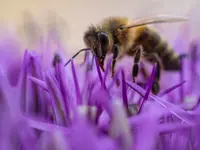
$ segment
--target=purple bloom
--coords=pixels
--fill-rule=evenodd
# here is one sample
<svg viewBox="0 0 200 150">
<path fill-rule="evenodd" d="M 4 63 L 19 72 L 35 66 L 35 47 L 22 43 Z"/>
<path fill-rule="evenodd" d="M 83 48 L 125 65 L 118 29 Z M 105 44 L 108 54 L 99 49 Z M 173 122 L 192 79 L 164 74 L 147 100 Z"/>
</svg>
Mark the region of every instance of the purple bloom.
<svg viewBox="0 0 200 150">
<path fill-rule="evenodd" d="M 125 58 L 117 65 L 114 78 L 111 78 L 110 68 L 112 56 L 108 56 L 105 65 L 105 72 L 102 72 L 95 59 L 92 65 L 92 58 L 90 52 L 84 64 L 76 64 L 73 59 L 68 66 L 64 67 L 65 60 L 65 56 L 62 51 L 57 52 L 57 58 L 53 66 L 54 52 L 47 55 L 48 49 L 42 47 L 42 53 L 26 50 L 23 58 L 16 53 L 17 57 L 9 54 L 9 52 L 17 51 L 16 44 L 11 45 L 0 43 L 1 56 L 0 63 L 0 117 L 1 121 L 0 126 L 0 148 L 7 150 L 17 149 L 28 150 L 36 149 L 43 150 L 49 149 L 74 150 L 91 150 L 95 149 L 100 150 L 130 150 L 134 149 L 139 150 L 160 150 L 171 149 L 171 150 L 184 149 L 198 150 L 200 147 L 199 101 L 200 96 L 199 89 L 199 77 L 200 73 L 198 68 L 200 61 L 197 59 L 199 55 L 199 42 L 195 41 L 188 51 L 189 57 L 185 58 L 182 63 L 182 70 L 179 72 L 162 72 L 161 86 L 161 90 L 159 94 L 155 95 L 151 93 L 152 83 L 155 75 L 156 65 L 142 64 L 149 66 L 148 70 L 151 78 L 144 80 L 139 74 L 138 81 L 146 82 L 143 87 L 131 81 L 131 66 L 132 60 Z M 10 63 L 6 63 L 9 59 Z"/>
</svg>

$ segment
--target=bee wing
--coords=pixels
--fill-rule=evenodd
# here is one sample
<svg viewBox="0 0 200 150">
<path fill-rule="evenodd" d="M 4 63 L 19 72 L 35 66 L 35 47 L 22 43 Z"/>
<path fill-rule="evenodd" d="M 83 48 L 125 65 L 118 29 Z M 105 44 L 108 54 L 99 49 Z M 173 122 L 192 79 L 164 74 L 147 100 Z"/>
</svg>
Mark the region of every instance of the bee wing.
<svg viewBox="0 0 200 150">
<path fill-rule="evenodd" d="M 155 17 L 150 17 L 136 20 L 134 23 L 128 26 L 125 26 L 125 29 L 133 28 L 135 27 L 151 24 L 165 23 L 169 23 L 178 22 L 189 20 L 188 19 L 184 17 L 172 16 L 153 16 Z"/>
</svg>

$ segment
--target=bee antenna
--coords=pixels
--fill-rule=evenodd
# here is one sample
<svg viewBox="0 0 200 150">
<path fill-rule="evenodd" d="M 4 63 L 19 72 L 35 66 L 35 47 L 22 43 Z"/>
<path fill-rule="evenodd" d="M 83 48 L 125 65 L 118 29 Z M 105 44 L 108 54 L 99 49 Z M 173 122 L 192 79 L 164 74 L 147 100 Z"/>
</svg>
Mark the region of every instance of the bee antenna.
<svg viewBox="0 0 200 150">
<path fill-rule="evenodd" d="M 79 54 L 84 51 L 89 51 L 91 49 L 87 48 L 85 48 L 80 50 L 78 52 L 72 56 L 72 60 L 73 59 Z M 68 64 L 71 60 L 71 59 L 67 61 L 64 66 L 67 66 Z"/>
</svg>

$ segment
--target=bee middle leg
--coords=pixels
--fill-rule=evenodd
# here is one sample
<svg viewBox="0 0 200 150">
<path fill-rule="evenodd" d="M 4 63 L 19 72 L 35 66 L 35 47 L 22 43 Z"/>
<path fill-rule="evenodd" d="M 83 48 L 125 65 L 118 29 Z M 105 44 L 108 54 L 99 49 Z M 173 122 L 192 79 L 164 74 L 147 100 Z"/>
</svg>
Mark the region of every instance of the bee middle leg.
<svg viewBox="0 0 200 150">
<path fill-rule="evenodd" d="M 113 50 L 113 56 L 111 70 L 111 75 L 112 73 L 111 77 L 113 78 L 115 73 L 115 68 L 116 60 L 118 56 L 118 47 L 115 43 L 114 45 Z M 116 81 L 117 88 L 120 84 L 120 82 L 118 78 Z"/>
<path fill-rule="evenodd" d="M 113 79 L 115 72 L 115 68 L 116 60 L 118 56 L 118 48 L 116 44 L 115 44 L 113 48 L 113 53 L 112 66 L 111 68 L 112 76 Z"/>
<path fill-rule="evenodd" d="M 142 53 L 142 46 L 138 46 L 136 47 L 137 51 L 136 49 L 136 54 L 134 60 L 134 64 L 132 68 L 132 79 L 135 84 L 135 78 L 137 77 L 139 70 L 139 64 Z"/>
</svg>

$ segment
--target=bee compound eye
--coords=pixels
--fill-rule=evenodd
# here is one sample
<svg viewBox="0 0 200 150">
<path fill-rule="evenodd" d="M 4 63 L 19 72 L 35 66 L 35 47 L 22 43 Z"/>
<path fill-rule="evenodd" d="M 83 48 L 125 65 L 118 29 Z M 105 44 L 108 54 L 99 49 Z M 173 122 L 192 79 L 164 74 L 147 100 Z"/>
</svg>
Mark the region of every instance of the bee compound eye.
<svg viewBox="0 0 200 150">
<path fill-rule="evenodd" d="M 124 26 L 122 24 L 119 28 L 120 30 L 124 30 Z"/>
</svg>

